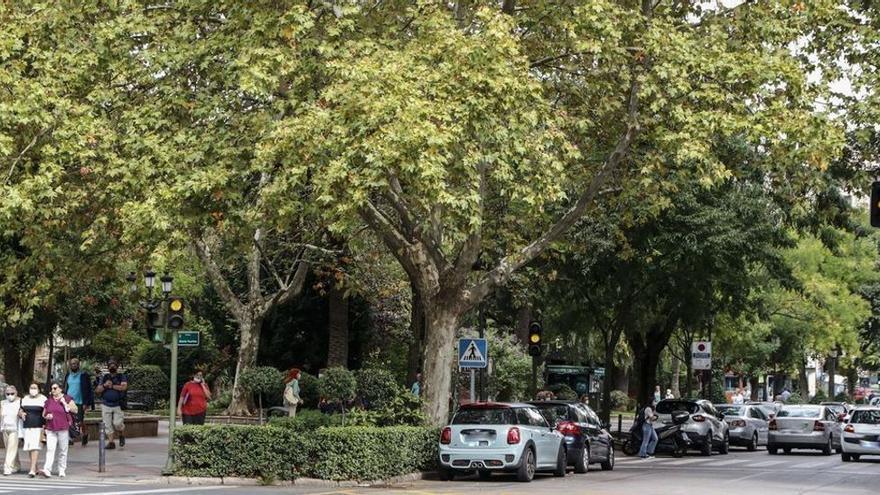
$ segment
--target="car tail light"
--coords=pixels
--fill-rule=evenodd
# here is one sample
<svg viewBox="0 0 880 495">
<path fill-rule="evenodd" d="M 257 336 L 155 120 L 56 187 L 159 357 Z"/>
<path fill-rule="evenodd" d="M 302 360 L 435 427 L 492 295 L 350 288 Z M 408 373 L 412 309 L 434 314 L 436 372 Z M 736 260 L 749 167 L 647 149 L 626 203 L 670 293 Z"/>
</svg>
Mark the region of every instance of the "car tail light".
<svg viewBox="0 0 880 495">
<path fill-rule="evenodd" d="M 520 431 L 517 427 L 513 427 L 508 430 L 507 439 L 507 444 L 519 444 L 521 439 Z"/>
<path fill-rule="evenodd" d="M 769 421 L 768 425 L 768 429 L 772 431 L 776 431 L 778 429 L 776 420 L 774 419 L 773 419 Z"/>
<path fill-rule="evenodd" d="M 451 443 L 452 436 L 452 432 L 450 427 L 446 427 L 442 430 L 440 438 L 440 443 L 443 444 L 447 445 Z"/>
<path fill-rule="evenodd" d="M 702 422 L 706 421 L 706 417 L 700 414 L 696 414 L 692 416 L 692 419 L 697 422 Z"/>
<path fill-rule="evenodd" d="M 579 435 L 581 432 L 580 427 L 576 424 L 572 422 L 568 421 L 562 421 L 557 426 L 557 430 L 564 435 L 569 436 Z"/>
<path fill-rule="evenodd" d="M 855 433 L 854 428 L 852 424 L 848 424 L 844 427 L 844 431 L 848 433 Z"/>
<path fill-rule="evenodd" d="M 730 426 L 735 428 L 739 428 L 747 426 L 745 420 L 738 419 L 740 420 L 735 420 L 731 421 Z"/>
<path fill-rule="evenodd" d="M 814 423 L 813 431 L 825 431 L 825 424 L 818 420 L 817 419 Z"/>
</svg>

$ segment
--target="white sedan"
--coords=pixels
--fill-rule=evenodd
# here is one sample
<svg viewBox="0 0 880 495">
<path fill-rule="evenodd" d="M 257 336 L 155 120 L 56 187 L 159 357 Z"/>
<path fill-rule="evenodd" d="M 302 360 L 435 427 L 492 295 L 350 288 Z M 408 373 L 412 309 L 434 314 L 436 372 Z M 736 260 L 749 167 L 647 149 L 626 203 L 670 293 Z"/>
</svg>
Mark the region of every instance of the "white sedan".
<svg viewBox="0 0 880 495">
<path fill-rule="evenodd" d="M 862 455 L 880 455 L 880 407 L 875 406 L 857 407 L 850 413 L 849 421 L 844 425 L 841 441 L 842 452 L 841 456 L 843 462 L 858 461 Z"/>
</svg>

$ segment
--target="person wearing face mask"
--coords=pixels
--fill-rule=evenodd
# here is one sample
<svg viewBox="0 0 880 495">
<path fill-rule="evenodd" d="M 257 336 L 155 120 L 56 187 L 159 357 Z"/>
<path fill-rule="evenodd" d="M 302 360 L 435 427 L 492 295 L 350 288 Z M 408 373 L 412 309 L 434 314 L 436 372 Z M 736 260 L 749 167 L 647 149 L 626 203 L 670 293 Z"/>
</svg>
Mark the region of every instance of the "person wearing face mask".
<svg viewBox="0 0 880 495">
<path fill-rule="evenodd" d="M 5 400 L 0 403 L 0 430 L 6 450 L 3 474 L 6 476 L 19 472 L 20 466 L 18 453 L 19 441 L 19 432 L 21 429 L 21 418 L 18 416 L 21 409 L 21 401 L 14 386 L 9 385 L 5 387 Z"/>
<path fill-rule="evenodd" d="M 64 389 L 64 393 L 72 397 L 77 406 L 77 415 L 76 419 L 80 427 L 82 433 L 81 446 L 86 446 L 88 442 L 89 438 L 84 426 L 84 418 L 86 407 L 90 407 L 94 410 L 94 392 L 92 388 L 92 380 L 89 372 L 80 368 L 80 361 L 76 358 L 71 358 L 68 364 L 68 371 L 62 382 Z"/>
<path fill-rule="evenodd" d="M 108 364 L 108 373 L 101 378 L 99 384 L 94 392 L 102 397 L 102 419 L 108 440 L 106 448 L 111 450 L 117 448 L 114 439 L 118 433 L 120 447 L 125 447 L 124 426 L 124 418 L 122 406 L 125 400 L 128 386 L 128 379 L 126 375 L 118 372 L 118 364 L 112 360 Z"/>
<path fill-rule="evenodd" d="M 180 398 L 178 403 L 177 412 L 182 418 L 183 424 L 204 425 L 207 409 L 207 403 L 211 398 L 210 390 L 204 380 L 204 375 L 201 370 L 197 370 L 194 374 L 193 378 L 184 385 L 181 391 Z"/>
<path fill-rule="evenodd" d="M 21 409 L 18 416 L 23 420 L 24 439 L 23 450 L 29 453 L 30 461 L 30 468 L 28 476 L 32 478 L 36 476 L 37 468 L 37 461 L 39 453 L 42 448 L 41 441 L 41 436 L 45 420 L 43 416 L 45 406 L 47 398 L 40 393 L 39 384 L 33 383 L 29 385 L 29 394 L 21 399 Z"/>
<path fill-rule="evenodd" d="M 64 478 L 66 474 L 67 461 L 69 444 L 69 429 L 74 420 L 73 416 L 77 411 L 77 407 L 72 397 L 64 393 L 61 384 L 56 382 L 51 384 L 50 395 L 45 404 L 44 413 L 47 442 L 47 451 L 44 466 L 39 475 L 47 478 L 51 477 L 52 468 L 56 466 L 59 477 Z"/>
</svg>

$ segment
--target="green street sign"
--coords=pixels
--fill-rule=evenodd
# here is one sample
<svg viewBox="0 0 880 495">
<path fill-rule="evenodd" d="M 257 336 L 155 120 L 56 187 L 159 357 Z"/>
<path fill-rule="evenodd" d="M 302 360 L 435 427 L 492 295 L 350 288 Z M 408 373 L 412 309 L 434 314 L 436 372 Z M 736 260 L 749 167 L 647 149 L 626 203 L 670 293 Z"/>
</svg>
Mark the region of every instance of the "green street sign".
<svg viewBox="0 0 880 495">
<path fill-rule="evenodd" d="M 178 334 L 178 346 L 200 346 L 200 332 L 196 331 L 179 331 Z"/>
</svg>

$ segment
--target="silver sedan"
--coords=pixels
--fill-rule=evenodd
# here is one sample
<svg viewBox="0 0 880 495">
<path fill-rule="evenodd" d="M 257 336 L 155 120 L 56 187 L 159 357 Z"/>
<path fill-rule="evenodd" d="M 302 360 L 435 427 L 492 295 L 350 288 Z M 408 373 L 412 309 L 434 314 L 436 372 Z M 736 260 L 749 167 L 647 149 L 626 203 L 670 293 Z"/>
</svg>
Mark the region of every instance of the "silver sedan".
<svg viewBox="0 0 880 495">
<path fill-rule="evenodd" d="M 768 452 L 772 455 L 777 453 L 780 448 L 787 454 L 793 449 L 809 449 L 820 450 L 826 455 L 830 455 L 833 449 L 840 449 L 842 428 L 841 423 L 836 414 L 826 406 L 816 405 L 786 405 L 779 412 L 776 417 L 769 422 Z"/>
<path fill-rule="evenodd" d="M 768 440 L 768 418 L 761 406 L 753 405 L 743 405 L 717 404 L 716 409 L 724 415 L 724 421 L 729 425 L 729 437 L 731 445 L 746 446 L 750 452 L 756 450 L 759 445 L 766 445 Z"/>
</svg>

